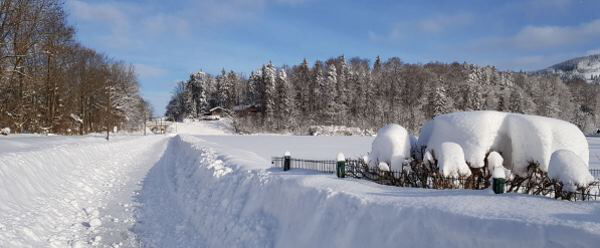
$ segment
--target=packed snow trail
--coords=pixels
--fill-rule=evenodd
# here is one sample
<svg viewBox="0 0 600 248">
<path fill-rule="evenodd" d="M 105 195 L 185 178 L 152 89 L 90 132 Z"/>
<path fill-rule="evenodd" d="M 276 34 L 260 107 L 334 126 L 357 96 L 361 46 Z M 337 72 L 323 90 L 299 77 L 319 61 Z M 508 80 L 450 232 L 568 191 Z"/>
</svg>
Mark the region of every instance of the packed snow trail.
<svg viewBox="0 0 600 248">
<path fill-rule="evenodd" d="M 135 222 L 133 213 L 135 202 L 135 191 L 141 187 L 138 183 L 164 151 L 168 138 L 164 136 L 149 136 L 147 137 L 122 137 L 108 142 L 97 138 L 95 142 L 84 136 L 85 142 L 75 143 L 67 142 L 54 147 L 37 147 L 32 150 L 28 148 L 18 151 L 0 153 L 0 220 L 0 247 L 77 247 L 93 245 L 103 247 L 134 246 L 138 243 L 135 236 L 130 230 Z"/>
<path fill-rule="evenodd" d="M 361 180 L 337 178 L 329 174 L 319 174 L 297 169 L 286 172 L 270 167 L 268 158 L 248 150 L 241 150 L 232 145 L 224 145 L 215 140 L 207 142 L 207 136 L 192 136 L 180 135 L 170 140 L 164 155 L 146 176 L 139 200 L 142 205 L 135 230 L 143 245 L 151 247 L 395 247 L 399 245 L 413 247 L 595 247 L 600 241 L 600 202 L 569 202 L 540 197 L 517 194 L 494 195 L 490 190 L 430 190 L 384 186 Z M 257 150 L 262 151 L 261 144 L 256 144 Z M 314 146 L 315 151 L 320 152 L 320 147 Z M 238 137 L 241 141 L 247 137 Z"/>
</svg>

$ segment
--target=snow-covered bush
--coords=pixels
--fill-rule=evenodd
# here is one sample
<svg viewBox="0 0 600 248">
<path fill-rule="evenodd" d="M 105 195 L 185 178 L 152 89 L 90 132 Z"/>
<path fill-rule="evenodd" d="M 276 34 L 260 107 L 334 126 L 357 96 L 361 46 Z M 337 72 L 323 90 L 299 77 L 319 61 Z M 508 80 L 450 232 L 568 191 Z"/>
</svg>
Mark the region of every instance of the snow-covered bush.
<svg viewBox="0 0 600 248">
<path fill-rule="evenodd" d="M 11 129 L 8 127 L 4 127 L 6 128 L 2 128 L 0 131 L 0 135 L 5 135 L 5 136 L 10 134 L 11 133 Z"/>
<path fill-rule="evenodd" d="M 406 129 L 399 125 L 395 124 L 389 124 L 379 130 L 376 137 L 373 142 L 371 152 L 369 155 L 369 164 L 372 168 L 378 166 L 380 162 L 384 162 L 391 166 L 391 170 L 397 171 L 402 169 L 402 164 L 406 159 L 410 158 L 411 152 L 411 147 L 410 136 Z"/>
<path fill-rule="evenodd" d="M 551 156 L 548 172 L 549 177 L 561 183 L 563 191 L 574 192 L 579 188 L 586 187 L 594 181 L 594 177 L 589 173 L 588 166 L 577 154 L 571 151 L 562 149 L 554 152 Z"/>
<path fill-rule="evenodd" d="M 423 126 L 418 142 L 419 147 L 426 147 L 426 151 L 434 150 L 439 148 L 443 142 L 454 142 L 461 146 L 464 152 L 465 159 L 472 168 L 482 168 L 488 151 L 498 151 L 504 155 L 504 166 L 515 174 L 523 177 L 527 175 L 529 165 L 533 162 L 538 163 L 543 171 L 547 171 L 551 155 L 555 150 L 566 149 L 573 151 L 587 166 L 589 158 L 589 150 L 586 138 L 580 130 L 573 124 L 560 120 L 544 117 L 492 111 L 476 111 L 474 112 L 460 112 L 437 116 Z"/>
<path fill-rule="evenodd" d="M 466 163 L 464 158 L 464 154 L 462 148 L 458 144 L 451 142 L 445 142 L 440 145 L 440 149 L 438 149 L 436 154 L 438 158 L 438 164 L 440 172 L 444 177 L 459 178 L 457 177 L 470 176 L 472 172 Z"/>
</svg>

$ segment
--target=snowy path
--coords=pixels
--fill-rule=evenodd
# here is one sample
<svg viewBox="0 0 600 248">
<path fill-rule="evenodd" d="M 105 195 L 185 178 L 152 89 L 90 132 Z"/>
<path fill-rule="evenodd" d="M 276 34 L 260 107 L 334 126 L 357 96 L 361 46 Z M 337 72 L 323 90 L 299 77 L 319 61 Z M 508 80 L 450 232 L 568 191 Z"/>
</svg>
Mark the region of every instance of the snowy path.
<svg viewBox="0 0 600 248">
<path fill-rule="evenodd" d="M 0 247 L 84 247 L 90 245 L 104 246 L 108 247 L 121 244 L 126 247 L 135 246 L 136 238 L 129 230 L 135 223 L 133 212 L 135 190 L 140 187 L 137 183 L 144 177 L 147 171 L 158 159 L 164 150 L 167 140 L 165 136 L 125 137 L 109 142 L 98 140 L 96 142 L 68 143 L 57 146 L 0 154 L 0 200 L 0 243 Z"/>
</svg>

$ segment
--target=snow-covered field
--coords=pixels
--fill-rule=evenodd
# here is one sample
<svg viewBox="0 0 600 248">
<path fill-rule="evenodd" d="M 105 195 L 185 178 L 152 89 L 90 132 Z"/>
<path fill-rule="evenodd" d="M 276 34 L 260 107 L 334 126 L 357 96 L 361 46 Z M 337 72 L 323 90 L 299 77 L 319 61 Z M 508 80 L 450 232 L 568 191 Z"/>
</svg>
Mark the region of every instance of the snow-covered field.
<svg viewBox="0 0 600 248">
<path fill-rule="evenodd" d="M 60 137 L 18 136 L 0 137 L 0 247 L 112 247 L 116 246 L 129 247 L 141 245 L 147 247 L 392 247 L 401 246 L 416 247 L 596 247 L 600 240 L 600 202 L 569 202 L 517 194 L 494 195 L 490 191 L 450 190 L 440 191 L 382 186 L 370 182 L 299 170 L 286 172 L 270 167 L 270 156 L 281 156 L 286 150 L 301 158 L 334 159 L 338 151 L 351 158 L 369 152 L 373 137 L 307 137 L 266 135 L 250 136 L 214 135 L 227 133 L 218 122 L 178 125 L 179 135 L 135 136 L 117 137 L 109 142 L 97 137 Z M 600 138 L 589 138 L 591 166 L 600 167 Z"/>
</svg>

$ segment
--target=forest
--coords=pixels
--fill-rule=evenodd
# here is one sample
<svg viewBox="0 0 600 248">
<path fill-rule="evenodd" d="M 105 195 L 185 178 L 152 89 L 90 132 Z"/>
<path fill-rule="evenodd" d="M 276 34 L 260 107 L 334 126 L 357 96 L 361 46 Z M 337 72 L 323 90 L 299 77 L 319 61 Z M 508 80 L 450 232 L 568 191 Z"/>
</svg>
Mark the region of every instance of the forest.
<svg viewBox="0 0 600 248">
<path fill-rule="evenodd" d="M 243 132 L 259 132 L 263 131 L 304 133 L 312 125 L 340 125 L 375 130 L 389 123 L 398 123 L 416 134 L 424 122 L 437 115 L 457 111 L 493 110 L 538 115 L 562 119 L 574 123 L 586 133 L 594 132 L 600 121 L 600 85 L 586 83 L 583 79 L 573 78 L 567 79 L 554 74 L 501 71 L 492 66 L 481 66 L 465 63 L 447 63 L 433 62 L 425 64 L 407 64 L 397 57 L 391 57 L 384 61 L 378 56 L 372 64 L 369 59 L 339 57 L 316 62 L 311 66 L 305 58 L 299 65 L 277 67 L 270 62 L 246 76 L 241 73 L 223 70 L 219 75 L 214 76 L 201 71 L 190 75 L 189 80 L 178 82 L 166 110 L 166 116 L 173 120 L 181 121 L 186 118 L 197 118 L 213 107 L 219 106 L 232 110 L 236 128 Z M 253 113 L 239 111 L 250 107 L 257 110 Z"/>
<path fill-rule="evenodd" d="M 1 0 L 0 5 L 0 127 L 7 127 L 17 133 L 46 133 L 79 134 L 102 131 L 116 127 L 120 129 L 131 130 L 139 128 L 151 112 L 150 106 L 140 95 L 139 84 L 133 67 L 121 61 L 115 60 L 82 45 L 75 38 L 76 30 L 67 23 L 62 0 Z"/>
</svg>

